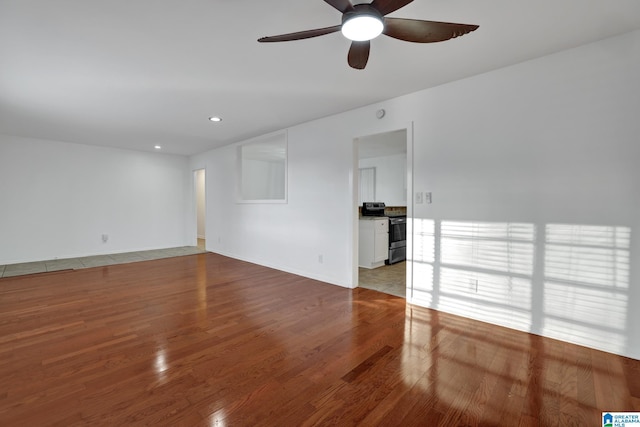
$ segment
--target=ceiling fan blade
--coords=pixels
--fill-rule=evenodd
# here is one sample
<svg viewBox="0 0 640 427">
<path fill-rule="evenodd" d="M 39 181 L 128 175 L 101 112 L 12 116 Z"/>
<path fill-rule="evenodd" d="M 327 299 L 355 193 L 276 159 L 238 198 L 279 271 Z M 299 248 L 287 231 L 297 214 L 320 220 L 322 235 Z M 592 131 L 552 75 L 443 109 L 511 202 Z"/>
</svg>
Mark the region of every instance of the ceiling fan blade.
<svg viewBox="0 0 640 427">
<path fill-rule="evenodd" d="M 369 57 L 370 49 L 370 41 L 353 41 L 349 50 L 348 57 L 348 62 L 351 67 L 357 69 L 364 69 L 367 63 Z"/>
<path fill-rule="evenodd" d="M 350 0 L 325 0 L 325 2 L 344 14 L 348 11 L 349 11 L 353 10 L 353 6 Z"/>
<path fill-rule="evenodd" d="M 476 25 L 461 24 L 431 21 L 396 18 L 385 18 L 383 34 L 401 40 L 420 43 L 429 43 L 443 41 L 463 35 L 475 30 L 480 27 Z"/>
<path fill-rule="evenodd" d="M 414 0 L 373 0 L 371 6 L 378 10 L 383 16 L 393 12 L 407 5 Z"/>
<path fill-rule="evenodd" d="M 339 25 L 334 26 L 316 29 L 297 32 L 279 35 L 275 36 L 263 37 L 257 40 L 259 42 L 275 42 L 290 41 L 310 38 L 324 35 L 339 31 L 342 27 Z"/>
</svg>

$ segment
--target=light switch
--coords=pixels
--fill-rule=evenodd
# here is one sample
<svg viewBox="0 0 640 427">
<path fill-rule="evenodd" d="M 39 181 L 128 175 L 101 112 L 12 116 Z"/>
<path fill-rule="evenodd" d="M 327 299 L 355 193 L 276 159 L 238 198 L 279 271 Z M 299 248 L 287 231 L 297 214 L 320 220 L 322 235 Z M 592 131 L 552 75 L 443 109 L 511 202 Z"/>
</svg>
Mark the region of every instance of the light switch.
<svg viewBox="0 0 640 427">
<path fill-rule="evenodd" d="M 425 195 L 425 203 L 430 204 L 432 203 L 432 193 L 430 192 L 426 192 Z"/>
<path fill-rule="evenodd" d="M 424 203 L 423 192 L 416 192 L 415 195 L 415 203 L 418 204 L 422 204 Z"/>
</svg>

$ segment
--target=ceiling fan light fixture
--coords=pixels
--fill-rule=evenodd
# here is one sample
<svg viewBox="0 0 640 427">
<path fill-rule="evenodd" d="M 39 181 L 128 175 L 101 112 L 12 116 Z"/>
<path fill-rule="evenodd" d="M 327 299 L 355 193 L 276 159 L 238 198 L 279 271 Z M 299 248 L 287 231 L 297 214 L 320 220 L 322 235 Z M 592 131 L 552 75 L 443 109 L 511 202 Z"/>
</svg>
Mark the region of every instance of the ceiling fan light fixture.
<svg viewBox="0 0 640 427">
<path fill-rule="evenodd" d="M 347 38 L 353 41 L 365 41 L 373 39 L 380 35 L 384 29 L 383 18 L 375 9 L 371 8 L 364 9 L 359 7 L 355 12 L 348 12 L 344 14 L 341 30 L 342 34 Z"/>
<path fill-rule="evenodd" d="M 371 40 L 383 33 L 389 37 L 403 41 L 417 43 L 431 43 L 440 42 L 464 35 L 476 30 L 480 26 L 467 24 L 387 17 L 385 17 L 415 0 L 374 0 L 370 3 L 362 3 L 368 0 L 323 0 L 342 14 L 341 24 L 327 27 L 301 31 L 273 36 L 259 38 L 258 42 L 262 43 L 271 42 L 281 42 L 313 38 L 341 31 L 346 38 L 352 40 L 347 57 L 347 61 L 350 67 L 360 70 L 365 68 L 370 54 Z"/>
</svg>

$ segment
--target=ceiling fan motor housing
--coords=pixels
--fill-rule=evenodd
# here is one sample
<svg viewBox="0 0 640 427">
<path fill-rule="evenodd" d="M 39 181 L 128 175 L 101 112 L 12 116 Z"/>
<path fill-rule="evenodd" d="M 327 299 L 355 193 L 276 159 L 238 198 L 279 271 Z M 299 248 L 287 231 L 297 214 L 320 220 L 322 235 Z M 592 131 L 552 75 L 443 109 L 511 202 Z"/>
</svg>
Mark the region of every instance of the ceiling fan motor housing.
<svg viewBox="0 0 640 427">
<path fill-rule="evenodd" d="M 358 4 L 353 6 L 353 9 L 344 13 L 342 17 L 342 24 L 351 19 L 357 16 L 364 16 L 366 15 L 371 16 L 381 21 L 384 21 L 381 13 L 377 9 L 373 7 L 369 4 Z"/>
</svg>

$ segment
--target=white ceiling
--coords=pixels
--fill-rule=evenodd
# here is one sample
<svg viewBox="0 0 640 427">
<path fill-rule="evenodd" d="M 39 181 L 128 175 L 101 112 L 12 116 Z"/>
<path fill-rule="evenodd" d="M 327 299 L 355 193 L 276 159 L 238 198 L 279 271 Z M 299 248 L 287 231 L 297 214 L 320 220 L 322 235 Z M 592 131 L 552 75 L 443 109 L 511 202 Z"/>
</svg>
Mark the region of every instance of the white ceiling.
<svg viewBox="0 0 640 427">
<path fill-rule="evenodd" d="M 427 45 L 404 42 L 382 36 L 373 41 L 368 66 L 361 71 L 348 68 L 346 57 L 350 42 L 339 33 L 299 41 L 265 44 L 256 43 L 259 37 L 340 24 L 340 13 L 321 0 L 0 0 L 0 133 L 151 151 L 156 143 L 162 145 L 164 152 L 189 155 L 311 120 L 441 84 L 640 28 L 640 0 L 483 0 L 417 0 L 389 16 L 475 24 L 481 25 L 477 31 L 454 40 Z M 213 115 L 221 115 L 224 121 L 216 125 L 206 120 Z"/>
<path fill-rule="evenodd" d="M 406 129 L 391 131 L 357 138 L 358 144 L 358 159 L 364 159 L 391 156 L 402 154 L 407 152 L 407 134 Z"/>
</svg>

